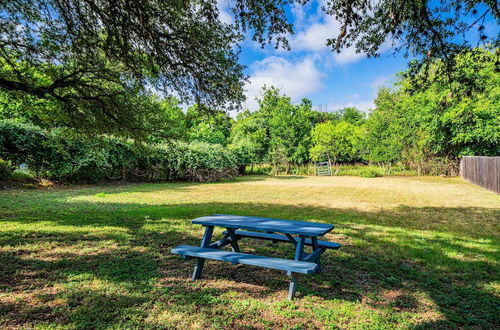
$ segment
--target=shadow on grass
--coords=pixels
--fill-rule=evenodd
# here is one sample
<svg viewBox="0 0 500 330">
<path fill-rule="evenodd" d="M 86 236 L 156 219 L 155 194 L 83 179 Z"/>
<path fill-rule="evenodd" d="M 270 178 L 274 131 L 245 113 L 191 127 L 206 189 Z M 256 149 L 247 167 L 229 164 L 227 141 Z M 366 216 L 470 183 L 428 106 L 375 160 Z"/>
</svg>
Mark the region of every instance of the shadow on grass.
<svg viewBox="0 0 500 330">
<path fill-rule="evenodd" d="M 34 224 L 0 235 L 0 245 L 10 248 L 0 252 L 0 292 L 18 294 L 27 298 L 14 300 L 3 299 L 0 308 L 4 326 L 24 326 L 42 323 L 64 324 L 87 328 L 133 326 L 144 327 L 149 309 L 160 308 L 186 315 L 197 313 L 208 319 L 228 304 L 227 294 L 234 291 L 239 296 L 257 298 L 285 297 L 286 278 L 281 272 L 241 265 L 235 266 L 220 262 L 208 262 L 204 271 L 204 281 L 189 282 L 193 264 L 169 253 L 171 247 L 180 244 L 198 245 L 202 234 L 200 227 L 189 224 L 192 218 L 214 213 L 222 213 L 320 221 L 336 224 L 339 234 L 335 233 L 327 239 L 340 241 L 344 246 L 340 251 L 327 251 L 322 259 L 324 272 L 300 278 L 298 298 L 306 296 L 318 297 L 326 301 L 343 300 L 367 305 L 371 308 L 418 313 L 426 308 L 420 297 L 423 293 L 445 318 L 419 325 L 423 327 L 492 327 L 499 322 L 495 307 L 500 304 L 499 298 L 484 287 L 497 280 L 498 266 L 497 242 L 498 210 L 477 208 L 420 208 L 404 206 L 393 210 L 367 211 L 255 203 L 210 203 L 169 205 L 69 202 L 54 198 L 50 200 L 50 207 L 37 210 L 36 215 L 21 209 L 3 222 L 21 225 Z M 248 252 L 290 258 L 294 253 L 291 245 L 257 241 L 242 241 L 241 247 Z M 48 246 L 68 248 L 71 252 L 39 253 Z M 40 220 L 50 222 L 50 229 L 41 229 L 36 226 Z M 75 250 L 74 246 L 91 248 L 90 252 Z M 112 229 L 101 232 L 93 230 L 107 227 Z M 112 227 L 124 229 L 115 232 Z M 220 279 L 225 285 L 217 284 Z"/>
<path fill-rule="evenodd" d="M 268 178 L 267 179 L 284 180 L 298 180 L 307 178 L 307 176 L 303 176 L 285 175 L 275 175 L 277 176 L 272 176 Z M 264 176 L 263 180 L 265 180 L 266 178 Z"/>
</svg>

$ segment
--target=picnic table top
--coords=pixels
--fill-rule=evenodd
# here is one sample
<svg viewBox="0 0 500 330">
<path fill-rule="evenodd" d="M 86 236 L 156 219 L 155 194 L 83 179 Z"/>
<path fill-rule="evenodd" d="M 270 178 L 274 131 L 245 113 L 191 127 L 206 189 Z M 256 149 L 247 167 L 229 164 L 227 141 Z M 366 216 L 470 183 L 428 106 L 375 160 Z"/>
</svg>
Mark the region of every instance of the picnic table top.
<svg viewBox="0 0 500 330">
<path fill-rule="evenodd" d="M 199 224 L 207 226 L 218 226 L 228 228 L 245 229 L 250 230 L 275 232 L 289 234 L 309 236 L 322 236 L 331 231 L 335 227 L 330 224 L 301 221 L 279 219 L 259 217 L 218 214 L 197 218 L 192 221 L 193 224 Z"/>
</svg>

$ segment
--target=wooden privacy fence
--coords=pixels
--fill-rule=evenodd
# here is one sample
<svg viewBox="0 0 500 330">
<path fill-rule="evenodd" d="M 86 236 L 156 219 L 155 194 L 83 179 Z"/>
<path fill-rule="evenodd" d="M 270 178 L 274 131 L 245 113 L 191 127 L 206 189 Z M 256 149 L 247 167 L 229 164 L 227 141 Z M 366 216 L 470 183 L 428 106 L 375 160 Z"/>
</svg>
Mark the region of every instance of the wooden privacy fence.
<svg viewBox="0 0 500 330">
<path fill-rule="evenodd" d="M 500 194 L 500 157 L 467 156 L 465 156 L 461 159 L 460 166 L 460 176 L 465 179 L 473 183 Z"/>
</svg>

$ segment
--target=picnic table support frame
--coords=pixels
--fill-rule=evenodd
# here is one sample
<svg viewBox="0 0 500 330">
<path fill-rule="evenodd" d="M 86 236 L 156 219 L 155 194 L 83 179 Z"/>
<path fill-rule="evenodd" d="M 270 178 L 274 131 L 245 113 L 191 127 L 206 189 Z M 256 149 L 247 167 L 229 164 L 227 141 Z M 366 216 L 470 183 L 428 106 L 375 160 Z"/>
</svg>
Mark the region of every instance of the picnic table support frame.
<svg viewBox="0 0 500 330">
<path fill-rule="evenodd" d="M 293 236 L 289 234 L 285 234 L 285 235 L 291 243 L 295 246 L 297 246 L 297 241 Z"/>
<path fill-rule="evenodd" d="M 227 230 L 230 235 L 230 242 L 232 249 L 233 252 L 240 252 L 239 246 L 237 242 L 238 240 L 238 238 L 236 234 L 235 233 L 235 229 L 229 228 L 227 228 Z"/>
<path fill-rule="evenodd" d="M 196 258 L 196 262 L 192 276 L 193 281 L 201 278 L 204 265 L 206 259 L 212 259 L 226 261 L 236 264 L 240 262 L 251 265 L 284 270 L 290 278 L 288 293 L 288 299 L 292 301 L 297 290 L 299 273 L 308 274 L 321 271 L 320 256 L 328 249 L 338 249 L 340 244 L 317 240 L 318 236 L 322 236 L 333 229 L 333 225 L 321 224 L 311 224 L 303 222 L 295 222 L 287 220 L 255 217 L 247 217 L 228 215 L 212 215 L 207 219 L 199 218 L 192 221 L 205 226 L 205 231 L 199 248 L 187 245 L 177 247 L 171 252 L 180 254 L 187 259 L 191 257 Z M 238 241 L 245 237 L 270 240 L 274 243 L 282 242 L 291 243 L 295 246 L 294 262 L 287 263 L 286 259 L 252 255 L 240 253 Z M 218 241 L 211 243 L 214 226 L 224 227 L 226 230 Z M 230 244 L 234 256 L 227 251 L 214 252 Z M 306 253 L 304 248 L 311 245 L 311 251 Z M 263 230 L 267 234 L 257 234 Z M 239 227 L 241 217 L 244 220 Z M 274 221 L 283 222 L 275 225 Z M 250 231 L 242 231 L 237 229 L 245 229 Z M 267 224 L 271 219 L 273 223 Z"/>
<path fill-rule="evenodd" d="M 314 254 L 319 249 L 318 241 L 317 237 L 313 237 L 315 236 L 311 237 L 313 253 L 311 253 L 311 255 Z M 323 250 L 321 253 L 320 251 L 316 260 L 317 266 L 318 264 L 317 272 L 322 272 L 322 270 L 320 258 L 321 254 L 325 251 Z"/>
<path fill-rule="evenodd" d="M 297 276 L 295 273 L 291 273 L 291 277 L 289 286 L 288 295 L 288 300 L 293 300 L 294 297 L 297 289 L 298 281 Z"/>
<path fill-rule="evenodd" d="M 231 232 L 227 231 L 220 240 L 216 242 L 209 245 L 209 248 L 219 249 L 231 243 L 230 236 L 231 238 Z"/>
<path fill-rule="evenodd" d="M 203 258 L 197 258 L 196 264 L 192 275 L 192 280 L 194 281 L 200 278 L 202 274 L 203 266 L 204 268 L 205 259 Z M 204 248 L 210 247 L 210 244 L 213 232 L 214 226 L 205 226 L 205 232 L 201 243 L 201 247 L 206 247 Z"/>
<path fill-rule="evenodd" d="M 296 247 L 295 255 L 294 260 L 301 261 L 303 258 L 305 254 L 304 249 L 305 241 L 305 237 L 301 235 L 302 236 L 299 236 L 297 241 L 294 237 L 288 234 L 286 235 L 289 239 Z M 295 273 L 288 271 L 286 275 L 290 276 L 290 281 L 288 293 L 288 300 L 292 300 L 294 298 L 295 292 L 296 292 L 298 283 L 297 276 Z"/>
</svg>

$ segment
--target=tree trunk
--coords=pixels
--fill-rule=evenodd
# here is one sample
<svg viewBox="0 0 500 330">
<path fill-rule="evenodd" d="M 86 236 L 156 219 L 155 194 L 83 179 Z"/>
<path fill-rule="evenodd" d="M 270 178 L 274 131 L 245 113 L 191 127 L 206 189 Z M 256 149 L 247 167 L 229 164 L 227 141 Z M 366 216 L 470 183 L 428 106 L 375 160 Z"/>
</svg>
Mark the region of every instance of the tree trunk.
<svg viewBox="0 0 500 330">
<path fill-rule="evenodd" d="M 340 170 L 341 166 L 341 164 L 339 164 L 339 165 L 335 172 L 335 176 L 337 176 Z"/>
<path fill-rule="evenodd" d="M 331 177 L 332 175 L 332 164 L 331 159 L 329 154 L 328 156 L 328 163 L 330 174 Z"/>
</svg>

